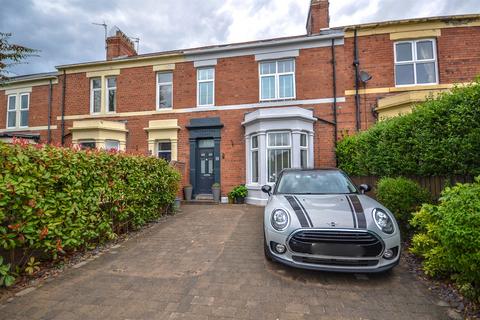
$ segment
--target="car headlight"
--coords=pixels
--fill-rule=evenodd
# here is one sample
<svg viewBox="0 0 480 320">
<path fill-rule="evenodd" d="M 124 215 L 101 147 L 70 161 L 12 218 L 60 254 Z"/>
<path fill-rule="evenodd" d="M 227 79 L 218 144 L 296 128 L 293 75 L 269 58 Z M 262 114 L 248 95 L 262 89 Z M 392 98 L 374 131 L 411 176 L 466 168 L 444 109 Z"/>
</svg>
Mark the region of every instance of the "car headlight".
<svg viewBox="0 0 480 320">
<path fill-rule="evenodd" d="M 271 221 L 272 227 L 278 231 L 282 231 L 286 229 L 289 223 L 289 216 L 287 212 L 281 209 L 276 209 L 272 212 Z"/>
<path fill-rule="evenodd" d="M 388 214 L 383 210 L 379 208 L 375 208 L 372 212 L 373 218 L 378 228 L 387 234 L 392 234 L 394 231 L 394 225 L 392 220 Z"/>
</svg>

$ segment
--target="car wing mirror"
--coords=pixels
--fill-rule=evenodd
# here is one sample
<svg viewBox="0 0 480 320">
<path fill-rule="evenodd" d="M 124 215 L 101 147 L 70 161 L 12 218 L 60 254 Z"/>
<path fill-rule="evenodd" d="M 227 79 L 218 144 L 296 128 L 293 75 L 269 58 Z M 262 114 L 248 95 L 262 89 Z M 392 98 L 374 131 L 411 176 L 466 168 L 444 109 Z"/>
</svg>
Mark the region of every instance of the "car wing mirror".
<svg viewBox="0 0 480 320">
<path fill-rule="evenodd" d="M 358 187 L 361 193 L 364 194 L 367 192 L 371 191 L 371 186 L 367 184 L 360 184 L 362 185 L 358 185 L 360 186 Z"/>
<path fill-rule="evenodd" d="M 263 191 L 261 192 L 267 193 L 270 197 L 271 193 L 272 187 L 269 185 L 263 185 L 261 189 Z"/>
</svg>

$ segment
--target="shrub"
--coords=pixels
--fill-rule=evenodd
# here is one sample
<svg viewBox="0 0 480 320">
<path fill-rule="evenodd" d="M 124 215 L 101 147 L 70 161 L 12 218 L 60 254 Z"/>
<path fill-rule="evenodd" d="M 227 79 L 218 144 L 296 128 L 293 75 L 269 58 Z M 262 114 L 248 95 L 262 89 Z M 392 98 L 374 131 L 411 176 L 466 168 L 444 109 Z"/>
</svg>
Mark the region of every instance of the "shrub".
<svg viewBox="0 0 480 320">
<path fill-rule="evenodd" d="M 46 257 L 56 258 L 58 254 L 94 246 L 98 243 L 114 238 L 121 232 L 140 227 L 147 222 L 160 216 L 174 200 L 178 188 L 179 174 L 163 160 L 151 157 L 93 150 L 86 151 L 38 145 L 31 145 L 24 142 L 11 145 L 0 143 L 0 248 L 24 254 L 19 263 L 23 268 L 28 262 L 31 252 L 44 252 Z"/>
<path fill-rule="evenodd" d="M 403 177 L 398 177 L 396 178 L 383 178 L 379 180 L 377 188 L 377 199 L 390 210 L 391 210 L 400 226 L 401 229 L 405 232 L 409 230 L 409 220 L 411 219 L 413 212 L 417 211 L 423 203 L 430 202 L 431 198 L 429 192 L 414 181 Z"/>
<path fill-rule="evenodd" d="M 458 87 L 440 95 L 437 99 L 431 99 L 415 107 L 412 113 L 379 122 L 369 129 L 354 136 L 346 136 L 338 144 L 336 151 L 340 168 L 351 175 L 376 175 L 380 176 L 407 175 L 418 175 L 422 176 L 435 175 L 467 174 L 476 175 L 480 174 L 480 78 L 467 87 Z"/>
<path fill-rule="evenodd" d="M 433 276 L 449 276 L 458 283 L 461 290 L 471 297 L 480 295 L 480 176 L 471 184 L 458 184 L 443 191 L 438 205 L 424 205 L 419 212 L 415 214 L 412 223 L 421 231 L 413 237 L 413 246 L 412 251 L 424 258 L 423 266 L 426 273 Z"/>
<path fill-rule="evenodd" d="M 248 191 L 245 185 L 239 185 L 235 187 L 228 193 L 228 197 L 232 199 L 239 198 L 243 198 L 247 197 L 248 193 Z"/>
</svg>

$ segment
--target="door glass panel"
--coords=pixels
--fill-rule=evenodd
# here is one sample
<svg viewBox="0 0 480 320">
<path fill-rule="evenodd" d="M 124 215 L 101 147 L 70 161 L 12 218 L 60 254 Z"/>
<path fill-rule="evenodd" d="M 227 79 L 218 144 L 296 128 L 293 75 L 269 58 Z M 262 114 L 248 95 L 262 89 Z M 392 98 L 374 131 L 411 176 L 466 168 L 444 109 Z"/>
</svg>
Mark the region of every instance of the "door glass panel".
<svg viewBox="0 0 480 320">
<path fill-rule="evenodd" d="M 214 140 L 212 139 L 201 139 L 203 140 L 198 140 L 198 147 L 201 148 L 213 148 L 214 146 Z"/>
<path fill-rule="evenodd" d="M 208 172 L 209 174 L 213 174 L 213 162 L 211 157 L 208 162 Z"/>
<path fill-rule="evenodd" d="M 203 154 L 202 153 L 201 164 L 201 174 L 205 174 L 206 168 L 206 160 L 203 156 L 205 155 Z"/>
</svg>

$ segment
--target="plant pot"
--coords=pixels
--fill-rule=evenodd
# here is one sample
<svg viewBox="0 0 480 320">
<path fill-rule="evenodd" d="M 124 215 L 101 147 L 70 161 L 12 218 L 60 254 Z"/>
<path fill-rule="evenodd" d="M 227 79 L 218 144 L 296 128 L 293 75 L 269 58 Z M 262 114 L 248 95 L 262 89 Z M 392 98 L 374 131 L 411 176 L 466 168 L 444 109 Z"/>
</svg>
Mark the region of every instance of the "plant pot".
<svg viewBox="0 0 480 320">
<path fill-rule="evenodd" d="M 217 203 L 221 202 L 220 201 L 220 196 L 221 192 L 220 187 L 212 187 L 213 200 Z"/>
<path fill-rule="evenodd" d="M 228 204 L 234 204 L 234 198 L 228 197 Z"/>
<path fill-rule="evenodd" d="M 243 197 L 236 197 L 235 200 L 235 204 L 244 204 L 245 200 L 245 198 Z"/>
<path fill-rule="evenodd" d="M 192 186 L 185 186 L 184 188 L 184 192 L 185 200 L 187 201 L 191 201 L 192 199 L 192 193 L 193 189 Z"/>
</svg>

